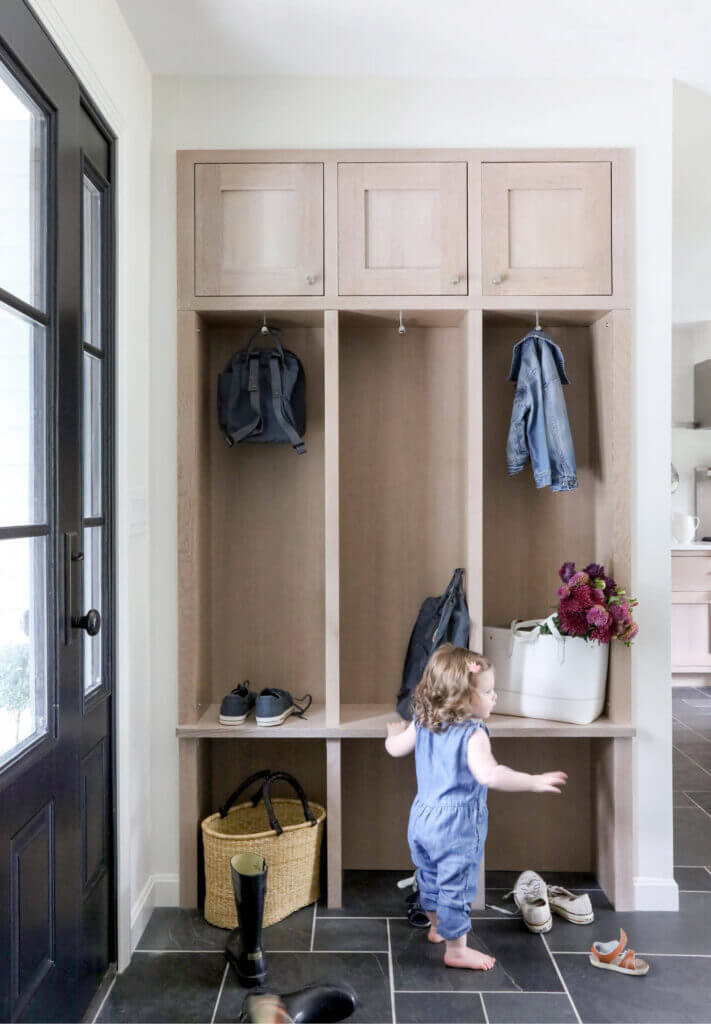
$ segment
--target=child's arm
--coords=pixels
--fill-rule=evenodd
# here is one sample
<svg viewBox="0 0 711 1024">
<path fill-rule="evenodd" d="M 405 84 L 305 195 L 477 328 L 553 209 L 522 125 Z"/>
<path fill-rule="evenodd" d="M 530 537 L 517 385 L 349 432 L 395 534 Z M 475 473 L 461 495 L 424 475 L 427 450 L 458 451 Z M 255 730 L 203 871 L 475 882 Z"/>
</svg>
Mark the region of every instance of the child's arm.
<svg viewBox="0 0 711 1024">
<path fill-rule="evenodd" d="M 385 744 L 386 750 L 392 757 L 400 757 L 405 756 L 413 752 L 415 748 L 416 735 L 414 722 L 410 722 L 406 727 L 404 722 L 393 723 L 388 721 L 387 726 L 388 735 Z"/>
<path fill-rule="evenodd" d="M 489 737 L 483 728 L 478 728 L 469 739 L 467 751 L 468 766 L 475 777 L 481 784 L 491 788 L 509 792 L 527 791 L 540 793 L 547 792 L 560 793 L 567 780 L 567 775 L 563 772 L 551 772 L 535 775 L 516 771 L 506 766 L 497 763 L 492 753 Z"/>
</svg>

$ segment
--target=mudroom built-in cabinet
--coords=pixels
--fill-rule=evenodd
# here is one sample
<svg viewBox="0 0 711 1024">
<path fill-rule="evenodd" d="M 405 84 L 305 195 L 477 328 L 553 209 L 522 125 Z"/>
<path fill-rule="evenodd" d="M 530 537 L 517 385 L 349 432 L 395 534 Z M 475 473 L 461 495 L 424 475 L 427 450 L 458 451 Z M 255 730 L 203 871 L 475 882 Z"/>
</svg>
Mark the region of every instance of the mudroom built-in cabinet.
<svg viewBox="0 0 711 1024">
<path fill-rule="evenodd" d="M 555 595 L 557 568 L 566 559 L 606 562 L 620 579 L 630 580 L 630 160 L 627 151 L 194 151 L 178 153 L 178 289 L 179 719 L 182 903 L 197 906 L 201 883 L 199 824 L 251 770 L 283 767 L 299 776 L 311 798 L 327 805 L 327 897 L 339 906 L 343 868 L 410 869 L 405 827 L 415 784 L 412 759 L 392 760 L 384 751 L 385 724 L 394 710 L 409 633 L 422 599 L 443 590 L 454 568 L 464 566 L 473 648 L 481 648 L 484 627 L 547 614 Z M 628 649 L 611 651 L 607 702 L 603 716 L 588 726 L 494 715 L 489 725 L 498 760 L 530 770 L 565 769 L 570 781 L 561 797 L 491 794 L 487 868 L 593 871 L 617 908 L 632 907 L 633 818 L 629 786 L 633 737 Z M 537 310 L 543 327 L 564 350 L 570 383 L 566 395 L 578 463 L 579 491 L 564 494 L 536 490 L 530 472 L 508 476 L 504 448 L 514 390 L 508 378 L 513 345 L 533 326 Z M 298 457 L 289 445 L 225 445 L 216 416 L 217 374 L 267 318 L 304 365 L 307 383 L 307 453 Z M 219 725 L 219 703 L 226 692 L 247 677 L 256 689 L 271 685 L 314 696 L 311 712 L 276 729 Z"/>
</svg>

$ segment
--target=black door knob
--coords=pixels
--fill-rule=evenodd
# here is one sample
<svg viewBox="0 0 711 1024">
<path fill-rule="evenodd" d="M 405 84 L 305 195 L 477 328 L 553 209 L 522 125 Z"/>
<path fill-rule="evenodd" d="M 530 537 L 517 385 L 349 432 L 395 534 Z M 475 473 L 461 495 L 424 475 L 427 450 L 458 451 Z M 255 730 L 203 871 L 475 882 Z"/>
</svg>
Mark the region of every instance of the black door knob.
<svg viewBox="0 0 711 1024">
<path fill-rule="evenodd" d="M 95 609 L 91 609 L 84 615 L 80 617 L 72 617 L 72 627 L 78 629 L 84 629 L 88 635 L 93 637 L 98 634 L 101 626 L 101 617 L 99 611 Z"/>
</svg>

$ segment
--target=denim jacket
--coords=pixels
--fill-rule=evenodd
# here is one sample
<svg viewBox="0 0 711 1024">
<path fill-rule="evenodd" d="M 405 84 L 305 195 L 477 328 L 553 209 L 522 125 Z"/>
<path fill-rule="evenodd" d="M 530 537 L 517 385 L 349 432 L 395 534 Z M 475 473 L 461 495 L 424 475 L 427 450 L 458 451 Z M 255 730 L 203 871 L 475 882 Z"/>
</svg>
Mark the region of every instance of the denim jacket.
<svg viewBox="0 0 711 1024">
<path fill-rule="evenodd" d="M 538 488 L 550 486 L 553 491 L 568 491 L 577 489 L 577 471 L 562 384 L 568 384 L 562 352 L 544 332 L 535 330 L 530 332 L 515 346 L 509 379 L 517 384 L 515 393 L 506 453 L 508 470 L 511 475 L 521 472 L 530 456 L 535 483 Z"/>
</svg>

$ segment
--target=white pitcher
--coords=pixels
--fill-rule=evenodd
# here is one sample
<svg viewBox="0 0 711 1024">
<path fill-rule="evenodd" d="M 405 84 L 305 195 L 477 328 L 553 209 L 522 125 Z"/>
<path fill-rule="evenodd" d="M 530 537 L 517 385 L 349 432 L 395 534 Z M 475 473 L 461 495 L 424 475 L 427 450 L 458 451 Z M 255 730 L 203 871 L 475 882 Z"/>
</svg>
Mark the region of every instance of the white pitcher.
<svg viewBox="0 0 711 1024">
<path fill-rule="evenodd" d="M 695 534 L 700 522 L 699 517 L 680 513 L 675 513 L 673 517 L 673 535 L 676 542 L 680 544 L 687 544 L 693 541 Z"/>
</svg>

